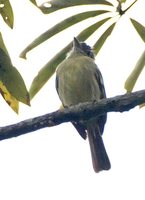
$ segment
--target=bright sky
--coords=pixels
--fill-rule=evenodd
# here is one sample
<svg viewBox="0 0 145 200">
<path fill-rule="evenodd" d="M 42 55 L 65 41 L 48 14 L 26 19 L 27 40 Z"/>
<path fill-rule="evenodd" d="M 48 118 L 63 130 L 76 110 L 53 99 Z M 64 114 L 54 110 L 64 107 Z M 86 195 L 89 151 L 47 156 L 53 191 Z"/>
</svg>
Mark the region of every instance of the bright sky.
<svg viewBox="0 0 145 200">
<path fill-rule="evenodd" d="M 71 124 L 67 123 L 52 128 L 48 128 L 16 138 L 3 141 L 0 142 L 0 199 L 5 200 L 13 199 L 18 200 L 34 199 L 53 200 L 61 199 L 66 200 L 82 199 L 85 200 L 104 200 L 108 199 L 112 200 L 133 199 L 145 200 L 144 186 L 145 174 L 145 158 L 144 154 L 145 150 L 145 127 L 144 123 L 145 109 L 136 108 L 131 111 L 126 113 L 109 113 L 107 122 L 104 133 L 104 141 L 112 166 L 111 170 L 97 174 L 94 173 L 92 166 L 88 141 L 83 141 Z M 15 0 L 12 5 L 15 13 L 15 19 L 14 30 L 10 30 L 1 19 L 0 21 L 1 29 L 4 34 L 4 38 L 12 59 L 13 63 L 21 73 L 28 87 L 40 68 L 61 48 L 71 41 L 84 26 L 77 25 L 68 31 L 57 36 L 46 42 L 29 53 L 27 60 L 23 60 L 18 57 L 21 51 L 36 37 L 42 33 L 58 21 L 64 18 L 64 12 L 60 12 L 60 15 L 54 13 L 51 17 L 44 15 L 27 0 L 23 1 Z M 96 59 L 96 61 L 102 72 L 106 87 L 107 94 L 109 97 L 124 93 L 124 82 L 127 77 L 135 65 L 137 60 L 144 49 L 144 44 L 137 34 L 126 16 L 130 16 L 145 25 L 145 12 L 143 12 L 145 5 L 145 1 L 139 0 L 137 4 L 124 16 L 119 21 L 113 34 L 108 40 Z M 55 90 L 55 77 L 53 77 L 37 95 L 31 103 L 31 107 L 20 104 L 20 114 L 16 115 L 6 104 L 0 96 L 0 103 L 1 117 L 0 126 L 3 126 L 56 110 L 60 107 L 60 102 Z M 145 72 L 143 72 L 134 90 L 144 89 L 144 80 Z M 92 44 L 92 40 L 88 40 L 88 44 Z M 68 11 L 66 16 L 70 16 L 70 11 Z"/>
</svg>

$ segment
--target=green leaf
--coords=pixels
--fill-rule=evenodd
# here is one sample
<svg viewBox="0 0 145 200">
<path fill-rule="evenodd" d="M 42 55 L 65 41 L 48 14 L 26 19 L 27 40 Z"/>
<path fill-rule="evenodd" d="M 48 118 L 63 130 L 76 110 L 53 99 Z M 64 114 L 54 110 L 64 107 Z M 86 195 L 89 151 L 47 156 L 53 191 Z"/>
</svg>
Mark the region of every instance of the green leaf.
<svg viewBox="0 0 145 200">
<path fill-rule="evenodd" d="M 0 92 L 3 97 L 10 107 L 17 113 L 18 113 L 19 105 L 19 101 L 20 101 L 29 105 L 29 97 L 26 87 L 22 78 L 17 69 L 12 66 L 11 60 L 5 45 L 2 36 L 0 32 Z"/>
<path fill-rule="evenodd" d="M 64 20 L 57 24 L 47 31 L 45 32 L 34 40 L 34 41 L 25 48 L 20 55 L 21 58 L 26 58 L 26 54 L 31 50 L 42 43 L 58 33 L 59 33 L 65 29 L 73 25 L 91 17 L 94 17 L 98 15 L 103 14 L 107 12 L 109 12 L 104 10 L 99 11 L 93 10 L 94 11 L 89 11 L 77 14 L 70 17 Z"/>
<path fill-rule="evenodd" d="M 88 38 L 99 28 L 106 22 L 111 18 L 109 17 L 107 18 L 106 18 L 102 20 L 100 20 L 100 21 L 93 24 L 87 28 L 82 31 L 77 37 L 80 41 L 84 41 Z"/>
<path fill-rule="evenodd" d="M 52 58 L 39 72 L 37 76 L 34 79 L 32 83 L 29 91 L 30 97 L 31 100 L 40 90 L 44 85 L 51 77 L 54 73 L 58 65 L 65 59 L 66 55 L 71 48 L 72 46 L 72 42 L 69 44 Z M 97 28 L 98 28 L 102 25 L 108 20 L 111 18 L 106 18 L 94 24 L 87 28 L 78 35 L 77 38 L 82 41 L 86 40 L 89 36 L 95 32 Z"/>
<path fill-rule="evenodd" d="M 19 108 L 19 101 L 16 100 L 9 92 L 2 82 L 0 80 L 0 92 L 2 96 L 8 105 L 18 114 Z"/>
<path fill-rule="evenodd" d="M 70 48 L 72 43 L 68 45 L 53 57 L 43 68 L 39 71 L 37 76 L 34 79 L 32 83 L 29 91 L 30 97 L 31 100 L 39 91 L 44 85 L 51 77 L 54 73 L 56 69 L 57 66 L 65 59 L 66 55 Z"/>
<path fill-rule="evenodd" d="M 104 0 L 70 0 L 72 1 L 64 0 L 51 0 L 49 1 L 44 3 L 39 7 L 43 13 L 48 14 L 61 9 L 74 6 L 83 5 L 89 5 L 93 4 L 95 5 L 99 4 L 112 6 L 112 3 Z"/>
<path fill-rule="evenodd" d="M 28 105 L 30 104 L 28 91 L 27 90 L 24 81 L 22 77 L 16 68 L 12 66 L 11 60 L 10 59 L 8 55 L 0 48 L 0 80 L 6 88 L 10 94 L 14 97 L 19 101 L 24 103 Z"/>
<path fill-rule="evenodd" d="M 11 28 L 13 28 L 14 18 L 13 11 L 10 3 L 9 0 L 0 0 L 0 14 L 1 14 L 3 19 L 7 25 Z"/>
<path fill-rule="evenodd" d="M 145 26 L 144 26 L 135 20 L 134 19 L 130 19 L 133 25 L 140 36 L 145 43 Z"/>
<path fill-rule="evenodd" d="M 115 22 L 110 26 L 109 27 L 101 36 L 94 45 L 93 48 L 93 52 L 94 50 L 95 55 L 97 55 L 103 45 L 108 37 L 108 35 L 109 37 L 112 32 L 115 26 L 116 22 Z"/>
<path fill-rule="evenodd" d="M 125 82 L 125 86 L 124 86 L 127 91 L 127 92 L 131 92 L 132 91 L 137 80 L 145 65 L 145 50 L 140 57 L 137 63 L 136 64 L 135 68 L 133 70 Z"/>
<path fill-rule="evenodd" d="M 3 40 L 2 35 L 0 32 L 0 47 L 5 53 L 6 55 L 7 53 L 8 58 L 7 56 L 7 60 L 9 61 L 10 64 L 11 62 L 10 57 L 6 47 Z"/>
<path fill-rule="evenodd" d="M 36 7 L 37 5 L 37 4 L 36 0 L 30 0 L 30 2 L 34 4 Z"/>
<path fill-rule="evenodd" d="M 125 3 L 127 1 L 125 0 L 116 0 L 121 3 Z"/>
<path fill-rule="evenodd" d="M 2 74 L 3 76 L 1 79 L 3 83 L 6 87 L 12 96 L 13 96 L 19 101 L 25 104 L 30 105 L 30 103 L 29 94 L 27 90 L 23 79 L 21 75 L 16 68 L 11 66 L 12 67 L 8 69 Z"/>
</svg>

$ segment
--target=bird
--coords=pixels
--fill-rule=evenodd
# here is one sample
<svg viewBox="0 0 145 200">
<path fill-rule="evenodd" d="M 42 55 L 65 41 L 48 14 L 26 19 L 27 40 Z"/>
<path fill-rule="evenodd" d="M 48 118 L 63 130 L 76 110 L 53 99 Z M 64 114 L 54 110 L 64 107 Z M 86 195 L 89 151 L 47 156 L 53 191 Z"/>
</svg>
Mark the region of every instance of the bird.
<svg viewBox="0 0 145 200">
<path fill-rule="evenodd" d="M 106 94 L 102 75 L 98 67 L 95 62 L 95 57 L 92 48 L 84 42 L 80 42 L 75 36 L 73 40 L 73 45 L 71 50 L 68 54 L 66 58 L 57 66 L 56 73 L 56 90 L 64 108 L 69 108 L 70 106 L 74 106 L 86 102 L 97 102 L 102 99 L 106 98 Z M 74 126 L 82 138 L 85 139 L 88 137 L 94 171 L 97 173 L 103 170 L 109 170 L 111 167 L 110 161 L 105 148 L 102 136 L 107 118 L 107 114 L 102 114 L 104 115 L 94 117 L 88 120 L 72 121 L 73 126 Z"/>
</svg>

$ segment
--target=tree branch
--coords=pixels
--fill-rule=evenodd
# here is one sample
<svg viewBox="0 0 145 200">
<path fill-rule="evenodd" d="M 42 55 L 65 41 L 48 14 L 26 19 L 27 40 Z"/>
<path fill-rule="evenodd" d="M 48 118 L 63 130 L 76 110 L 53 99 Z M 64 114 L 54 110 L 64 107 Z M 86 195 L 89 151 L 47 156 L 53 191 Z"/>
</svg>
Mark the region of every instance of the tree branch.
<svg viewBox="0 0 145 200">
<path fill-rule="evenodd" d="M 31 132 L 38 130 L 42 128 L 55 126 L 65 122 L 73 121 L 77 121 L 81 119 L 84 120 L 90 119 L 91 117 L 98 116 L 104 114 L 108 112 L 122 112 L 127 111 L 131 109 L 140 104 L 145 103 L 145 90 L 141 90 L 136 92 L 123 95 L 121 95 L 111 98 L 104 99 L 97 103 L 98 102 L 90 103 L 85 103 L 65 109 L 60 110 L 41 116 L 40 116 L 22 121 L 16 124 L 9 125 L 4 127 L 0 127 L 0 140 L 8 139 L 14 137 L 15 137 Z"/>
</svg>

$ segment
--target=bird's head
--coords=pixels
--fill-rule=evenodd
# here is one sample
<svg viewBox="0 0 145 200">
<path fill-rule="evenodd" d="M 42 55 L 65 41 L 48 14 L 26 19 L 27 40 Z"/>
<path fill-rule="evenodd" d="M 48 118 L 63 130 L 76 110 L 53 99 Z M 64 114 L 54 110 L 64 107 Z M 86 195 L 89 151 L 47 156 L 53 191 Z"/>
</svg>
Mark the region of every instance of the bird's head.
<svg viewBox="0 0 145 200">
<path fill-rule="evenodd" d="M 93 59 L 94 59 L 94 54 L 92 48 L 84 42 L 79 42 L 79 40 L 78 39 L 74 37 L 73 44 L 73 51 L 76 51 L 81 53 Z"/>
</svg>

